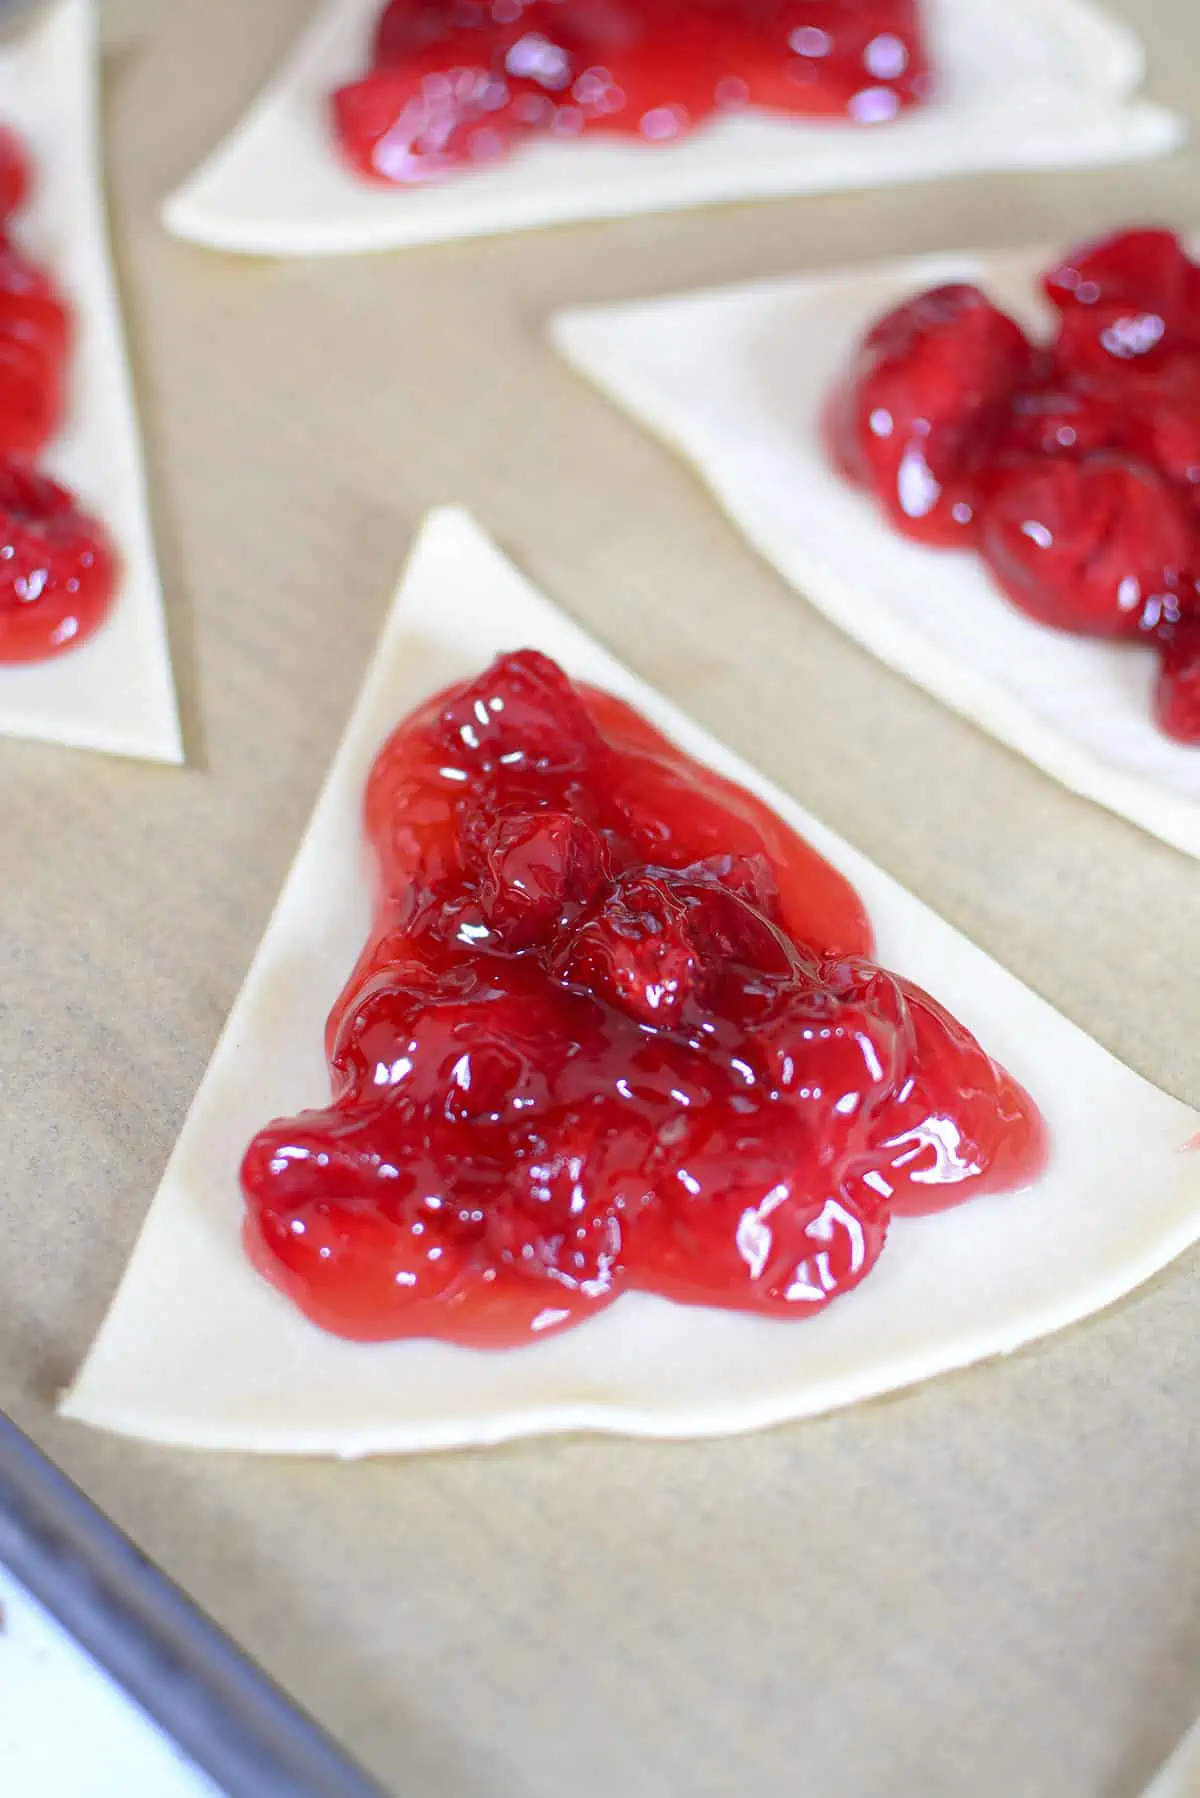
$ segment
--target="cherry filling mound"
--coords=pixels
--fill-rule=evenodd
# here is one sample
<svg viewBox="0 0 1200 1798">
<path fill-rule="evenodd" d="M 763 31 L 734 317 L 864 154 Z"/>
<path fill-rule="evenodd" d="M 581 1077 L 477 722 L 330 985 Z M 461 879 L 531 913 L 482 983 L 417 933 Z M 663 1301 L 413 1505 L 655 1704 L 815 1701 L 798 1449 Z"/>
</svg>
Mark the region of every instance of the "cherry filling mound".
<svg viewBox="0 0 1200 1798">
<path fill-rule="evenodd" d="M 1051 341 L 1036 344 L 973 285 L 948 285 L 920 294 L 875 323 L 829 402 L 825 425 L 833 460 L 846 477 L 872 493 L 895 528 L 927 545 L 976 549 L 1007 597 L 1030 616 L 1062 630 L 1154 646 L 1161 659 L 1154 709 L 1162 730 L 1182 743 L 1200 742 L 1200 269 L 1168 230 L 1136 228 L 1072 252 L 1042 280 L 1057 321 Z"/>
<path fill-rule="evenodd" d="M 932 86 L 916 0 L 489 0 L 392 0 L 378 22 L 369 74 L 333 95 L 334 123 L 342 148 L 354 168 L 369 177 L 401 184 L 423 183 L 469 166 L 491 164 L 534 135 L 564 140 L 598 131 L 620 132 L 653 144 L 675 140 L 714 115 L 754 107 L 865 124 L 885 122 L 928 97 Z"/>
<path fill-rule="evenodd" d="M 242 1169 L 248 1250 L 257 1267 L 321 1327 L 351 1338 L 436 1337 L 476 1347 L 514 1346 L 574 1325 L 633 1289 L 780 1318 L 810 1316 L 862 1282 L 882 1252 L 892 1218 L 931 1212 L 1033 1179 L 1045 1160 L 1044 1127 L 1030 1098 L 930 996 L 872 962 L 869 918 L 849 883 L 759 801 L 682 754 L 620 700 L 573 684 L 551 660 L 530 650 L 501 657 L 481 678 L 435 697 L 397 730 L 375 762 L 365 801 L 380 890 L 373 934 L 326 1026 L 332 1104 L 267 1126 L 250 1145 Z"/>
<path fill-rule="evenodd" d="M 49 275 L 18 249 L 9 234 L 12 221 L 26 203 L 32 186 L 32 169 L 17 134 L 0 125 L 0 664 L 46 659 L 81 643 L 99 627 L 109 612 L 116 582 L 116 557 L 104 527 L 80 510 L 72 493 L 35 470 L 33 463 L 60 427 L 65 409 L 71 334 L 70 311 Z"/>
</svg>

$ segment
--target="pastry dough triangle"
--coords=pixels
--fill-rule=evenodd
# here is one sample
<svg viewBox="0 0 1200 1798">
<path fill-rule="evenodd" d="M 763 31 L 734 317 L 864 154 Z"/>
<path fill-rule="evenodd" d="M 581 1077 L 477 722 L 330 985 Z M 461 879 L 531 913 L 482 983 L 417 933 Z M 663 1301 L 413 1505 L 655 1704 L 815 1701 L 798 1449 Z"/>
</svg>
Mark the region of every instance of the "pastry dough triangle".
<svg viewBox="0 0 1200 1798">
<path fill-rule="evenodd" d="M 607 308 L 582 308 L 558 315 L 551 329 L 562 353 L 614 400 L 689 460 L 752 544 L 817 608 L 884 661 L 1073 789 L 1190 854 L 1200 856 L 1200 750 L 1171 741 L 1153 722 L 1154 652 L 1052 630 L 1019 612 L 994 586 L 982 561 L 970 553 L 933 550 L 905 539 L 831 465 L 818 425 L 828 390 L 868 324 L 903 298 L 944 281 L 973 281 L 1031 328 L 1045 323 L 1034 284 L 1054 252 L 993 255 L 945 254 L 838 273 L 782 279 Z"/>
<path fill-rule="evenodd" d="M 165 222 L 174 234 L 224 250 L 273 255 L 327 255 L 386 249 L 453 238 L 738 200 L 886 184 L 976 169 L 1088 166 L 1165 154 L 1182 140 L 1182 123 L 1160 107 L 1133 97 L 1143 77 L 1143 55 L 1136 36 L 1089 0 L 925 0 L 941 91 L 935 104 L 883 129 L 845 129 L 760 113 L 729 118 L 666 150 L 597 136 L 581 143 L 533 143 L 501 166 L 413 191 L 395 192 L 365 181 L 341 164 L 329 124 L 329 92 L 365 71 L 368 43 L 382 0 L 328 0 L 235 131 L 166 203 Z"/>
<path fill-rule="evenodd" d="M 667 1437 L 740 1432 L 846 1405 L 1012 1349 L 1084 1317 L 1128 1292 L 1200 1236 L 1200 1157 L 1182 1152 L 1200 1118 L 1132 1073 L 620 665 L 519 575 L 465 514 L 447 509 L 426 523 L 384 629 L 375 660 L 274 915 L 194 1103 L 109 1316 L 62 1409 L 69 1418 L 179 1446 L 348 1457 L 475 1444 L 552 1431 L 598 1430 Z M 324 1100 L 329 1088 L 321 1044 L 324 1019 L 365 939 L 371 915 L 360 814 L 364 784 L 376 752 L 396 722 L 431 691 L 480 670 L 497 652 L 525 645 L 543 650 L 577 677 L 621 694 L 691 754 L 760 794 L 853 881 L 876 923 L 879 959 L 932 989 L 1035 1096 L 1054 1135 L 1052 1166 L 1030 1189 L 894 1225 L 886 1254 L 866 1285 L 819 1316 L 793 1323 L 687 1307 L 635 1292 L 571 1332 L 510 1352 L 477 1352 L 430 1341 L 358 1345 L 322 1333 L 250 1267 L 240 1244 L 239 1159 L 266 1119 Z"/>
<path fill-rule="evenodd" d="M 19 218 L 15 235 L 52 273 L 75 312 L 75 340 L 69 375 L 69 411 L 65 428 L 48 448 L 43 465 L 107 525 L 121 557 L 122 573 L 111 616 L 89 643 L 51 660 L 18 666 L 0 664 L 0 733 L 155 760 L 181 762 L 183 755 L 160 587 L 146 497 L 141 446 L 104 216 L 98 135 L 96 10 L 89 0 L 55 0 L 18 35 L 0 45 L 0 117 L 15 127 L 33 152 L 36 182 L 30 206 Z"/>
</svg>

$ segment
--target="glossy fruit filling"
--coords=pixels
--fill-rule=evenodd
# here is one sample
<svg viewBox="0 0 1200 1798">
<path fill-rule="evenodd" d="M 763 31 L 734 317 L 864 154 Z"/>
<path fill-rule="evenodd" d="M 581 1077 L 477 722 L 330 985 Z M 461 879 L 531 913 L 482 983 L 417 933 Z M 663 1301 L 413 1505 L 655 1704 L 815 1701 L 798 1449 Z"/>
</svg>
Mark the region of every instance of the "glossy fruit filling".
<svg viewBox="0 0 1200 1798">
<path fill-rule="evenodd" d="M 34 176 L 22 142 L 13 131 L 0 126 L 0 664 L 43 660 L 78 645 L 96 630 L 109 611 L 116 583 L 116 557 L 104 527 L 82 511 L 67 490 L 36 471 L 33 464 L 61 426 L 65 408 L 72 329 L 70 311 L 49 274 L 24 254 L 9 236 L 12 221 L 29 199 Z"/>
<path fill-rule="evenodd" d="M 379 889 L 373 933 L 326 1026 L 332 1103 L 267 1125 L 242 1163 L 247 1249 L 258 1268 L 323 1328 L 358 1339 L 433 1337 L 480 1347 L 512 1347 L 577 1324 L 632 1289 L 779 1318 L 810 1317 L 863 1281 L 883 1250 L 892 1218 L 934 1211 L 1032 1180 L 1045 1159 L 1044 1127 L 1030 1098 L 930 996 L 872 961 L 872 931 L 860 899 L 841 875 L 758 800 L 684 755 L 619 699 L 572 684 L 553 662 L 529 649 L 500 658 L 482 677 L 436 696 L 399 727 L 375 761 L 365 801 Z"/>
<path fill-rule="evenodd" d="M 1164 732 L 1184 743 L 1200 743 L 1200 272 L 1170 231 L 1137 228 L 1071 252 L 1042 281 L 1057 321 L 1049 341 L 1036 342 L 973 285 L 949 285 L 917 295 L 875 322 L 827 404 L 826 427 L 831 455 L 844 476 L 871 492 L 894 527 L 922 543 L 976 549 L 1005 594 L 1028 615 L 1060 629 L 1154 646 L 1161 660 L 1154 714 Z"/>
<path fill-rule="evenodd" d="M 916 0 L 490 0 L 391 0 L 379 20 L 369 73 L 335 92 L 333 103 L 336 134 L 352 166 L 368 177 L 406 185 L 424 183 L 465 168 L 493 163 L 533 136 L 567 139 L 599 131 L 629 134 L 648 144 L 671 143 L 717 114 L 757 107 L 799 115 L 841 118 L 862 124 L 885 122 L 929 96 L 931 80 Z"/>
<path fill-rule="evenodd" d="M 17 461 L 0 462 L 0 661 L 32 662 L 75 646 L 93 634 L 108 614 L 116 578 L 115 559 L 107 533 L 97 520 L 80 511 L 69 491 Z"/>
</svg>

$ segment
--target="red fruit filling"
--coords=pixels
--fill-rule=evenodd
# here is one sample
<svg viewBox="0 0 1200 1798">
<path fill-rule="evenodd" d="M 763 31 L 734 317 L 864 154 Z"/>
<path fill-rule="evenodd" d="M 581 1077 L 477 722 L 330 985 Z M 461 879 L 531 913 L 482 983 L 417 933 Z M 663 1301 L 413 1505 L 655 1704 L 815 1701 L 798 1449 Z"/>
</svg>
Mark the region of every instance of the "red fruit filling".
<svg viewBox="0 0 1200 1798">
<path fill-rule="evenodd" d="M 1186 502 L 1153 467 L 1110 451 L 1072 459 L 1062 456 L 1032 457 L 995 468 L 983 512 L 981 551 L 996 581 L 1017 605 L 1042 621 L 1075 633 L 1129 637 L 1155 622 L 1165 596 L 1182 592 L 1193 551 L 1194 531 Z"/>
<path fill-rule="evenodd" d="M 1200 350 L 1200 274 L 1173 233 L 1159 229 L 1131 229 L 1073 252 L 1044 278 L 1043 289 L 1061 315 L 1054 353 L 1060 364 L 1082 373 L 1117 376 L 1125 365 L 1159 366 L 1176 350 Z"/>
<path fill-rule="evenodd" d="M 108 614 L 116 582 L 116 556 L 104 527 L 79 509 L 69 491 L 17 461 L 0 462 L 0 662 L 18 663 L 46 659 L 91 637 Z"/>
<path fill-rule="evenodd" d="M 503 157 L 531 131 L 565 137 L 598 129 L 634 135 L 649 143 L 670 142 L 721 112 L 755 106 L 797 114 L 838 116 L 861 123 L 882 123 L 929 96 L 931 79 L 916 0 L 494 0 L 392 0 L 378 21 L 370 70 L 333 96 L 334 124 L 350 164 L 366 176 L 406 186 Z"/>
<path fill-rule="evenodd" d="M 59 427 L 63 413 L 70 326 L 68 310 L 47 274 L 7 241 L 0 238 L 0 454 L 35 459 Z"/>
<path fill-rule="evenodd" d="M 1018 326 L 970 285 L 952 285 L 929 291 L 891 312 L 867 333 L 850 376 L 835 393 L 827 420 L 832 451 L 844 474 L 875 492 L 898 527 L 919 540 L 941 546 L 970 542 L 976 529 L 977 474 L 1003 424 L 1010 395 L 1033 371 L 1033 351 Z"/>
<path fill-rule="evenodd" d="M 6 126 L 0 124 L 0 228 L 15 213 L 21 210 L 27 202 L 32 185 L 32 171 L 25 147 L 17 132 Z"/>
<path fill-rule="evenodd" d="M 48 273 L 24 255 L 5 233 L 30 194 L 32 174 L 24 146 L 14 132 L 0 125 L 0 664 L 46 659 L 80 644 L 98 628 L 110 606 L 116 582 L 116 557 L 103 526 L 80 510 L 71 494 L 31 466 L 60 427 L 64 410 L 71 329 L 69 309 Z"/>
<path fill-rule="evenodd" d="M 1182 742 L 1192 744 L 1200 742 L 1200 611 L 1163 632 L 1164 639 L 1159 677 L 1155 698 L 1156 718 L 1165 733 Z"/>
<path fill-rule="evenodd" d="M 874 324 L 826 406 L 826 431 L 831 457 L 845 477 L 871 492 L 896 527 L 926 544 L 976 544 L 1005 595 L 1033 617 L 1063 630 L 1152 643 L 1163 658 L 1156 715 L 1163 729 L 1182 742 L 1199 742 L 1193 644 L 1200 600 L 1200 269 L 1168 231 L 1138 228 L 1070 253 L 1042 282 L 1059 318 L 1052 341 L 1037 346 L 973 287 L 941 287 L 907 301 Z"/>
<path fill-rule="evenodd" d="M 360 1340 L 429 1336 L 481 1347 L 515 1346 L 575 1324 L 632 1290 L 779 1317 L 808 1317 L 860 1283 L 882 1252 L 891 1220 L 1029 1182 L 1043 1165 L 1045 1134 L 1033 1102 L 927 994 L 872 963 L 870 922 L 850 885 L 760 801 L 686 757 L 618 699 L 573 685 L 547 657 L 523 650 L 425 704 L 386 743 L 369 778 L 365 812 L 379 877 L 374 931 L 327 1024 L 332 1103 L 268 1125 L 251 1143 L 242 1168 L 248 1250 L 258 1268 L 323 1328 Z"/>
</svg>

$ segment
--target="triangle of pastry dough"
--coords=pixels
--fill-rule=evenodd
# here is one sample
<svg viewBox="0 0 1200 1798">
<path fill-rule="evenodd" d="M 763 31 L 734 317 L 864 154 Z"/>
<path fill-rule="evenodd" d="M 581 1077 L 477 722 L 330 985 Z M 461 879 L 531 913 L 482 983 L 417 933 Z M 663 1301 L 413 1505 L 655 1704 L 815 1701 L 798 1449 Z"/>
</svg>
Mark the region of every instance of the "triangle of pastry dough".
<svg viewBox="0 0 1200 1798">
<path fill-rule="evenodd" d="M 28 143 L 35 162 L 35 186 L 30 206 L 17 220 L 17 241 L 50 270 L 75 312 L 75 340 L 69 375 L 69 411 L 66 426 L 44 455 L 45 471 L 69 487 L 108 527 L 121 557 L 122 575 L 111 615 L 90 642 L 51 660 L 18 666 L 0 664 L 0 733 L 161 761 L 180 762 L 183 756 L 160 587 L 146 497 L 140 438 L 108 245 L 100 178 L 97 89 L 99 67 L 96 12 L 89 0 L 55 0 L 16 36 L 0 45 L 0 114 Z"/>
<path fill-rule="evenodd" d="M 405 193 L 374 186 L 341 165 L 329 124 L 329 92 L 365 71 L 369 40 L 382 0 L 328 0 L 231 136 L 167 202 L 164 221 L 178 235 L 225 250 L 274 255 L 324 255 L 379 250 L 459 237 L 753 198 L 887 184 L 974 169 L 1088 166 L 1165 154 L 1182 139 L 1181 121 L 1159 107 L 1133 97 L 1143 76 L 1143 55 L 1135 34 L 1087 0 L 926 0 L 932 46 L 942 85 L 937 102 L 883 129 L 844 129 L 760 113 L 728 118 L 665 151 L 613 138 L 529 146 L 501 166 Z"/>
<path fill-rule="evenodd" d="M 528 585 L 464 513 L 448 509 L 426 523 L 390 614 L 365 686 L 266 934 L 193 1105 L 108 1318 L 62 1409 L 69 1418 L 185 1447 L 354 1456 L 488 1443 L 520 1435 L 579 1429 L 674 1437 L 739 1432 L 845 1405 L 1014 1348 L 1090 1314 L 1137 1286 L 1200 1235 L 1200 1158 L 1182 1153 L 1200 1118 L 1134 1075 L 837 837 L 677 712 Z M 1054 1136 L 1050 1170 L 1030 1189 L 894 1226 L 886 1255 L 864 1287 L 819 1316 L 792 1323 L 686 1307 L 636 1292 L 573 1331 L 519 1350 L 487 1353 L 426 1341 L 361 1345 L 325 1335 L 252 1269 L 241 1248 L 238 1167 L 247 1142 L 266 1119 L 326 1101 L 323 1022 L 366 938 L 372 911 L 363 865 L 361 798 L 374 755 L 399 719 L 434 690 L 479 671 L 500 651 L 538 647 L 576 676 L 622 695 L 689 753 L 760 794 L 856 884 L 876 925 L 879 959 L 932 989 L 1036 1097 Z"/>
<path fill-rule="evenodd" d="M 552 331 L 562 353 L 614 400 L 689 460 L 748 539 L 813 605 L 882 660 L 1028 758 L 1066 786 L 1193 855 L 1200 855 L 1200 751 L 1168 739 L 1152 721 L 1153 651 L 1069 635 L 1027 617 L 1006 601 L 974 554 L 929 549 L 903 538 L 831 467 L 818 421 L 829 388 L 869 323 L 904 297 L 944 281 L 973 281 L 1029 327 L 1045 329 L 1035 282 L 1055 252 L 996 255 L 941 255 L 834 274 L 783 279 L 609 308 L 581 308 L 557 316 Z"/>
</svg>

